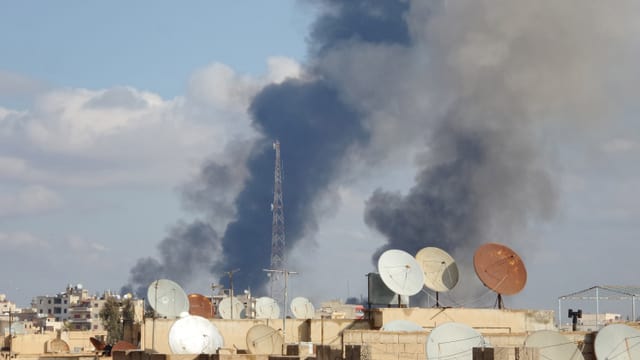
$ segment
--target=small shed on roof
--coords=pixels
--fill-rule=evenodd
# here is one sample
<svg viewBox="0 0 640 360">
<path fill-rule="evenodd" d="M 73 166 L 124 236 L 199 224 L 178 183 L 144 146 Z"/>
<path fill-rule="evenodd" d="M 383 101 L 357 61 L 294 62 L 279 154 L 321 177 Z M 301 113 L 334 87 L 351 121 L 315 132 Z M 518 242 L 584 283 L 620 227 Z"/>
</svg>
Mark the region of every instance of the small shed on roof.
<svg viewBox="0 0 640 360">
<path fill-rule="evenodd" d="M 568 300 L 594 300 L 596 304 L 596 317 L 599 314 L 600 300 L 631 300 L 632 315 L 632 319 L 636 320 L 636 299 L 640 297 L 640 286 L 603 285 L 597 285 L 586 289 L 580 290 L 569 294 L 558 296 L 558 324 L 561 324 L 562 302 Z"/>
</svg>

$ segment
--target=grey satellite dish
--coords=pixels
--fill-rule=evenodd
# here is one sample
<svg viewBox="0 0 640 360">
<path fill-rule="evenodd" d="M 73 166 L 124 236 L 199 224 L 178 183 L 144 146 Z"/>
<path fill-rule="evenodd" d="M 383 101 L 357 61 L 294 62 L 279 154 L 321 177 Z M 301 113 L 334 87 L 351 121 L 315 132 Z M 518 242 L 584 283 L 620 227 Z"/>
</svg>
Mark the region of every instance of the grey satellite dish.
<svg viewBox="0 0 640 360">
<path fill-rule="evenodd" d="M 640 331 L 625 324 L 610 324 L 599 330 L 594 341 L 594 348 L 597 359 L 606 359 L 625 360 L 640 359 Z"/>
<path fill-rule="evenodd" d="M 183 312 L 188 312 L 189 308 L 189 301 L 187 295 L 181 287 L 176 283 L 167 279 L 160 279 L 151 283 L 148 288 L 147 294 L 147 298 L 152 308 L 161 316 L 172 318 L 176 318 Z"/>
<path fill-rule="evenodd" d="M 378 261 L 378 270 L 383 281 L 389 289 L 400 295 L 414 295 L 420 291 L 424 285 L 424 274 L 417 261 L 413 256 L 404 251 L 392 249 L 384 252 L 380 257 Z"/>
<path fill-rule="evenodd" d="M 414 322 L 406 320 L 395 320 L 387 323 L 382 326 L 381 331 L 405 332 L 424 331 L 424 328 L 418 324 Z"/>
<path fill-rule="evenodd" d="M 487 347 L 488 344 L 480 333 L 471 327 L 465 324 L 453 322 L 449 322 L 438 326 L 432 330 L 427 339 L 426 348 L 427 359 L 469 360 L 473 359 L 473 348 L 480 347 Z"/>
<path fill-rule="evenodd" d="M 272 355 L 273 354 L 282 354 L 283 344 L 284 343 L 283 338 L 278 332 L 278 331 L 266 325 L 259 324 L 250 328 L 246 336 L 247 348 L 250 354 Z"/>
<path fill-rule="evenodd" d="M 312 319 L 315 315 L 315 309 L 313 305 L 307 298 L 301 297 L 297 297 L 292 300 L 290 304 L 290 308 L 292 313 L 296 319 Z"/>
<path fill-rule="evenodd" d="M 457 283 L 459 279 L 459 274 L 457 266 L 454 259 L 445 251 L 435 247 L 425 247 L 416 253 L 416 259 L 422 270 L 424 275 L 424 285 L 428 288 L 436 292 L 436 307 L 440 307 L 439 298 L 439 293 L 451 290 Z"/>
<path fill-rule="evenodd" d="M 256 313 L 255 317 L 258 319 L 278 319 L 280 316 L 280 308 L 276 300 L 272 298 L 268 297 L 260 297 L 256 299 Z"/>
<path fill-rule="evenodd" d="M 584 360 L 582 353 L 575 344 L 565 336 L 555 331 L 547 330 L 540 330 L 528 335 L 524 343 L 524 347 L 531 348 L 538 348 L 540 358 L 552 360 Z"/>
<path fill-rule="evenodd" d="M 171 351 L 175 354 L 214 354 L 219 348 L 223 347 L 224 343 L 222 336 L 216 327 L 208 320 L 199 316 L 185 314 L 172 325 L 169 332 L 169 343 Z"/>
<path fill-rule="evenodd" d="M 239 319 L 243 317 L 244 311 L 244 304 L 240 300 L 235 297 L 225 297 L 218 305 L 218 313 L 222 319 Z"/>
</svg>

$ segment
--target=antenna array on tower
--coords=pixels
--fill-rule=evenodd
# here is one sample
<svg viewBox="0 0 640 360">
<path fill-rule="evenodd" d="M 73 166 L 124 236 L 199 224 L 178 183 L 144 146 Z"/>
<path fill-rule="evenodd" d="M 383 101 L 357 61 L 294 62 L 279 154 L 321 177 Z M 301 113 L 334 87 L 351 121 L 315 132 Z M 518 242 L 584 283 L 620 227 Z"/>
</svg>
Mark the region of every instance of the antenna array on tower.
<svg viewBox="0 0 640 360">
<path fill-rule="evenodd" d="M 273 146 L 275 153 L 274 190 L 274 196 L 272 206 L 272 243 L 271 252 L 270 269 L 275 269 L 279 270 L 285 268 L 285 260 L 284 256 L 285 244 L 285 234 L 283 204 L 282 181 L 282 164 L 280 156 L 280 144 L 278 140 L 274 140 Z M 284 289 L 284 285 L 280 278 L 280 274 L 276 272 L 270 274 L 270 287 L 271 297 L 277 299 L 281 299 Z"/>
</svg>

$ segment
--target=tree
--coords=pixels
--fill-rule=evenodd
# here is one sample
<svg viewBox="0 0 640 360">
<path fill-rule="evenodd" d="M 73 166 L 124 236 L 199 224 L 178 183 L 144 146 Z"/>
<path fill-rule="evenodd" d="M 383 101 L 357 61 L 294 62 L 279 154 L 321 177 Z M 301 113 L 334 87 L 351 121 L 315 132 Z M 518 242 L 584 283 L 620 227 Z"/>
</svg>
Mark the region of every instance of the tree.
<svg viewBox="0 0 640 360">
<path fill-rule="evenodd" d="M 107 331 L 107 343 L 113 344 L 122 339 L 123 335 L 122 317 L 121 310 L 121 303 L 114 297 L 108 297 L 105 302 L 104 306 L 100 312 L 99 315 L 102 321 L 103 325 Z"/>
</svg>

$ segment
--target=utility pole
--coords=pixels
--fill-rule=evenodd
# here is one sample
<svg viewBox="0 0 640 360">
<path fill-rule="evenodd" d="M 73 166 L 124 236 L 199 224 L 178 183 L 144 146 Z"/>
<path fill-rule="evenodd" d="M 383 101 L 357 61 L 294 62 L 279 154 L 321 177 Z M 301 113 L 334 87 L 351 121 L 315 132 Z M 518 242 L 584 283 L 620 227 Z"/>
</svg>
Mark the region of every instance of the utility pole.
<svg viewBox="0 0 640 360">
<path fill-rule="evenodd" d="M 281 270 L 286 267 L 284 254 L 285 248 L 285 231 L 283 205 L 283 199 L 282 182 L 283 178 L 282 169 L 282 163 L 280 155 L 280 144 L 278 140 L 274 140 L 273 145 L 275 152 L 274 185 L 274 197 L 271 205 L 272 215 L 272 243 L 271 250 L 270 269 L 277 270 Z M 282 271 L 270 273 L 270 296 L 275 299 L 279 299 L 284 291 L 280 278 L 283 273 Z M 282 305 L 286 307 L 286 302 Z"/>
<path fill-rule="evenodd" d="M 285 270 L 286 269 L 262 269 L 266 272 L 271 276 L 272 280 L 275 274 L 283 275 L 284 284 L 283 295 L 283 303 L 284 305 L 282 313 L 282 317 L 283 323 L 282 327 L 283 335 L 283 345 L 282 354 L 285 355 L 286 341 L 286 316 L 288 308 L 286 307 L 287 302 L 287 286 L 288 276 L 291 275 L 298 274 L 297 272 Z"/>
<path fill-rule="evenodd" d="M 229 276 L 230 282 L 230 315 L 232 320 L 234 318 L 233 303 L 234 298 L 233 279 L 233 274 L 239 271 L 241 269 L 235 269 L 227 272 L 225 273 Z"/>
</svg>

